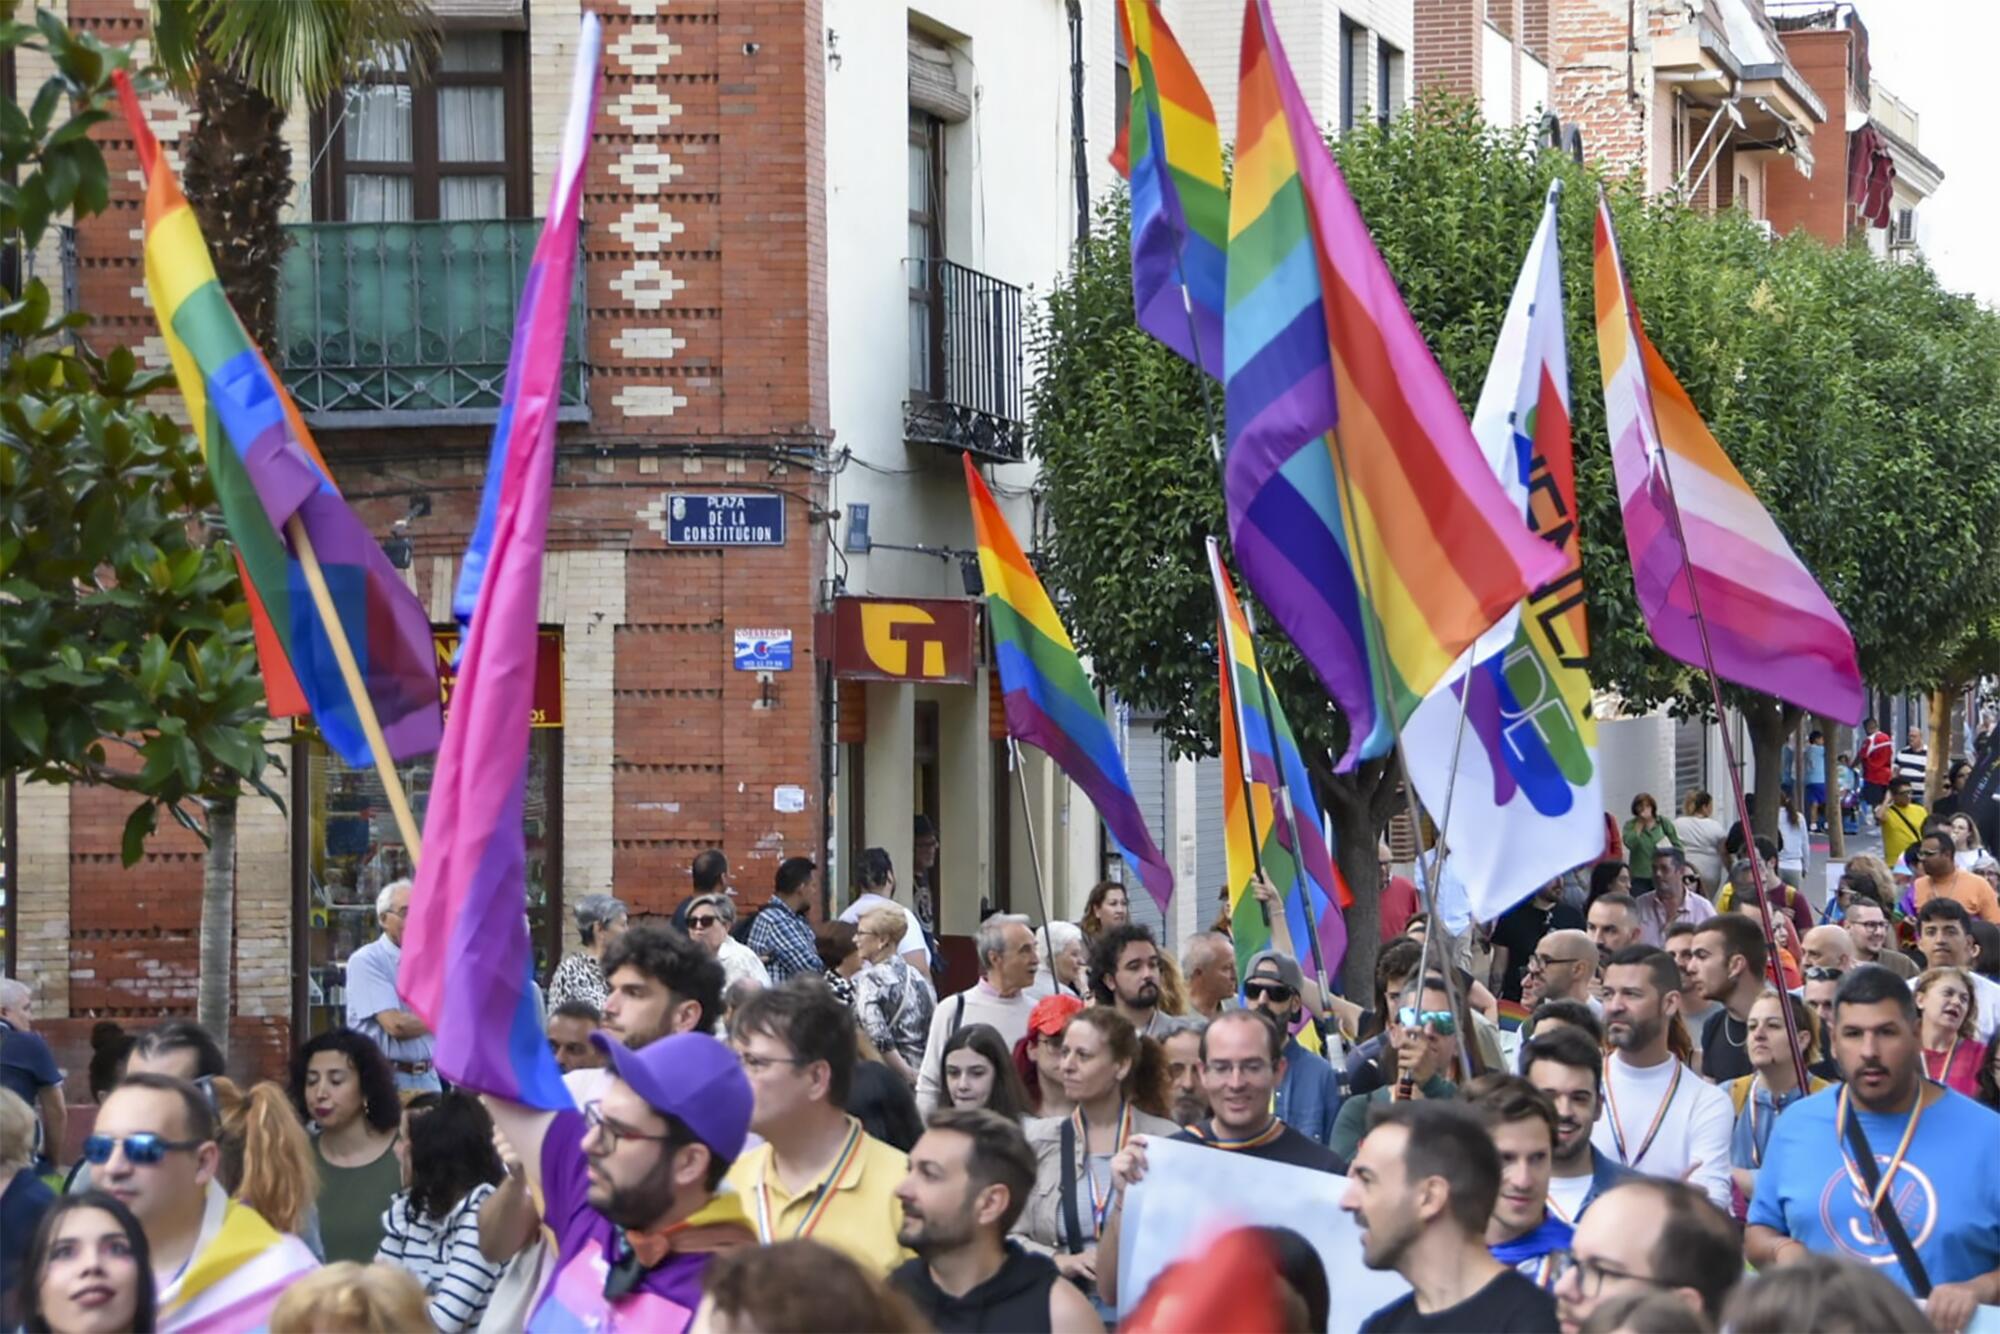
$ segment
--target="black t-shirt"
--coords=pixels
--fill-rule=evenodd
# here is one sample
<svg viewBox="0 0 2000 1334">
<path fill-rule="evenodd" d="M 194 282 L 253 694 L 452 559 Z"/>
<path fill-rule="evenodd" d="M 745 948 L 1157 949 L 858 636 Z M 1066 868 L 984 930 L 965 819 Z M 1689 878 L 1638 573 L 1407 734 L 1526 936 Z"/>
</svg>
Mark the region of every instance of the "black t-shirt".
<svg viewBox="0 0 2000 1334">
<path fill-rule="evenodd" d="M 1722 1006 L 1704 1024 L 1701 1036 L 1701 1074 L 1711 1082 L 1723 1083 L 1755 1072 L 1747 1054 L 1747 1024 L 1740 1023 Z"/>
<path fill-rule="evenodd" d="M 1513 1268 L 1507 1268 L 1461 1304 L 1425 1316 L 1418 1310 L 1413 1292 L 1368 1317 L 1359 1328 L 1366 1334 L 1552 1334 L 1559 1329 L 1554 1297 Z"/>
<path fill-rule="evenodd" d="M 1286 1125 L 1277 1138 L 1266 1144 L 1224 1150 L 1279 1163 L 1337 1174 L 1341 1171 L 1341 1160 L 1322 1144 Z M 1221 1147 L 1211 1143 L 1214 1131 L 1212 1122 L 1202 1122 L 1199 1126 L 1185 1129 L 1173 1136 L 1172 1140 L 1204 1144 L 1210 1147 Z"/>
<path fill-rule="evenodd" d="M 1586 930 L 1586 920 L 1576 909 L 1559 899 L 1548 908 L 1543 908 L 1532 898 L 1502 916 L 1495 925 L 1491 942 L 1496 946 L 1504 946 L 1508 952 L 1508 967 L 1503 981 L 1502 998 L 1518 1001 L 1528 962 L 1540 940 L 1551 931 L 1566 929 Z"/>
</svg>

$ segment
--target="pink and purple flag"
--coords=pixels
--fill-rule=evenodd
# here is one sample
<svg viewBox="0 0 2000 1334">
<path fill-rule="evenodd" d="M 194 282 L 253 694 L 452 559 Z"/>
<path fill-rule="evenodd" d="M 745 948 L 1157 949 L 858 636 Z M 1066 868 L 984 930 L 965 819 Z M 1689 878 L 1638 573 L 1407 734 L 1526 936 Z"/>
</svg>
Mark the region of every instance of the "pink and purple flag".
<svg viewBox="0 0 2000 1334">
<path fill-rule="evenodd" d="M 1698 610 L 1719 677 L 1845 723 L 1859 722 L 1865 702 L 1854 641 L 1843 619 L 1706 425 L 1684 389 L 1646 336 L 1623 269 L 1609 207 L 1600 191 L 1594 258 L 1597 333 L 1613 459 L 1637 598 L 1653 639 L 1668 656 L 1701 670 L 1706 665 Z"/>
<path fill-rule="evenodd" d="M 530 987 L 532 959 L 526 919 L 523 807 L 537 652 L 542 567 L 551 493 L 560 366 L 578 253 L 580 198 L 595 104 L 601 34 L 598 17 L 586 12 L 576 57 L 568 118 L 544 227 L 531 263 L 511 348 L 506 400 L 491 451 L 489 484 L 474 544 L 484 541 L 482 569 L 468 580 L 475 600 L 433 785 L 398 981 L 399 993 L 435 1035 L 434 1058 L 439 1071 L 455 1084 L 545 1109 L 572 1105 L 548 1049 Z"/>
</svg>

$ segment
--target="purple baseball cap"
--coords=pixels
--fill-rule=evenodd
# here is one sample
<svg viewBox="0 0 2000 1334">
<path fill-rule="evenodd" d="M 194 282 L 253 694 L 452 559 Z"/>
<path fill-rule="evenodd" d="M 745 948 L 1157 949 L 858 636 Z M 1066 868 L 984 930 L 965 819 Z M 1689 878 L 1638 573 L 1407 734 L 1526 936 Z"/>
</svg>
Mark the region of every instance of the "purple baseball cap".
<svg viewBox="0 0 2000 1334">
<path fill-rule="evenodd" d="M 737 1056 L 724 1044 L 706 1033 L 689 1032 L 670 1035 L 634 1051 L 601 1029 L 591 1035 L 591 1041 L 609 1057 L 615 1074 L 632 1088 L 654 1110 L 684 1122 L 697 1139 L 723 1159 L 731 1163 L 741 1154 L 748 1132 L 754 1096 Z"/>
</svg>

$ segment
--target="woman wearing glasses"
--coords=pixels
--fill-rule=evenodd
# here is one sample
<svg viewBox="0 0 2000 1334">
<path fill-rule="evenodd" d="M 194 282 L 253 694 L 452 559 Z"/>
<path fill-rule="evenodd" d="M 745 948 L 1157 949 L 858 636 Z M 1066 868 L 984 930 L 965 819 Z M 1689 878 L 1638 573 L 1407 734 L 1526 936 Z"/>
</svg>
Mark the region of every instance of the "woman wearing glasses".
<svg viewBox="0 0 2000 1334">
<path fill-rule="evenodd" d="M 313 1150 L 320 1177 L 320 1221 L 325 1261 L 371 1262 L 382 1241 L 382 1216 L 402 1183 L 401 1167 L 394 1151 L 403 1114 L 391 1066 L 378 1047 L 364 1035 L 347 1029 L 335 1029 L 315 1036 L 300 1048 L 292 1062 L 290 1091 L 294 1103 L 313 1131 Z"/>
<path fill-rule="evenodd" d="M 24 1252 L 20 1327 L 32 1334 L 150 1334 L 157 1328 L 156 1289 L 147 1239 L 137 1217 L 115 1197 L 98 1189 L 63 1198 L 45 1212 Z M 19 1236 L 10 1233 L 9 1252 L 19 1243 Z"/>
<path fill-rule="evenodd" d="M 885 1062 L 914 1087 L 938 999 L 929 978 L 898 951 L 910 921 L 904 909 L 886 902 L 862 914 L 854 940 L 867 964 L 855 978 L 854 1010 L 860 1025 L 882 1054 Z"/>
<path fill-rule="evenodd" d="M 770 977 L 763 963 L 752 950 L 729 934 L 737 918 L 733 901 L 723 894 L 708 894 L 696 898 L 689 906 L 686 923 L 689 936 L 715 956 L 724 970 L 724 994 L 741 981 L 749 981 L 759 988 L 771 986 Z"/>
</svg>

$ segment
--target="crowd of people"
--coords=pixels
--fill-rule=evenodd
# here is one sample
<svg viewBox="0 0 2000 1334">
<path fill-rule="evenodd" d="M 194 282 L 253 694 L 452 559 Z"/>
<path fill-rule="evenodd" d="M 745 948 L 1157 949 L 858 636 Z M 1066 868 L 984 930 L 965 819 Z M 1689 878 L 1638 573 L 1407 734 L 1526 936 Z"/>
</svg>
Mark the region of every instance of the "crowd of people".
<svg viewBox="0 0 2000 1334">
<path fill-rule="evenodd" d="M 576 902 L 577 945 L 550 973 L 546 1041 L 574 1107 L 552 1112 L 440 1079 L 429 1034 L 394 991 L 410 886 L 381 890 L 380 935 L 348 960 L 348 1023 L 300 1042 L 284 1079 L 238 1086 L 214 1037 L 181 1019 L 131 1034 L 101 1023 L 89 1074 L 95 1120 L 67 1162 L 60 1070 L 34 1030 L 30 988 L 0 981 L 1 1322 L 31 1330 L 414 1329 L 1100 1330 L 1182 1328 L 1226 1256 L 1230 1291 L 1278 1329 L 1325 1329 L 1355 1264 L 1400 1275 L 1406 1295 L 1341 1323 L 1371 1330 L 1961 1329 L 2000 1297 L 2000 990 L 1993 888 L 1971 824 L 1915 809 L 1893 773 L 1873 814 L 1916 827 L 1901 854 L 1853 858 L 1823 910 L 1691 793 L 1674 821 L 1643 793 L 1618 841 L 1624 855 L 1554 881 L 1495 923 L 1453 939 L 1398 890 L 1365 1005 L 1303 969 L 1277 911 L 1271 945 L 1239 964 L 1227 913 L 1172 954 L 1134 917 L 1123 885 L 1099 884 L 1074 924 L 990 915 L 973 938 L 977 972 L 953 987 L 934 919 L 877 848 L 859 857 L 852 903 L 834 920 L 818 921 L 814 863 L 786 860 L 766 904 L 742 921 L 721 852 L 702 854 L 674 922 L 639 923 L 608 894 Z M 1330 1255 L 1286 1223 L 1283 1202 L 1153 1274 L 1125 1265 L 1127 1194 L 1184 1159 L 1148 1149 L 1164 1139 L 1308 1173 L 1344 1174 L 1352 1253 Z"/>
</svg>

